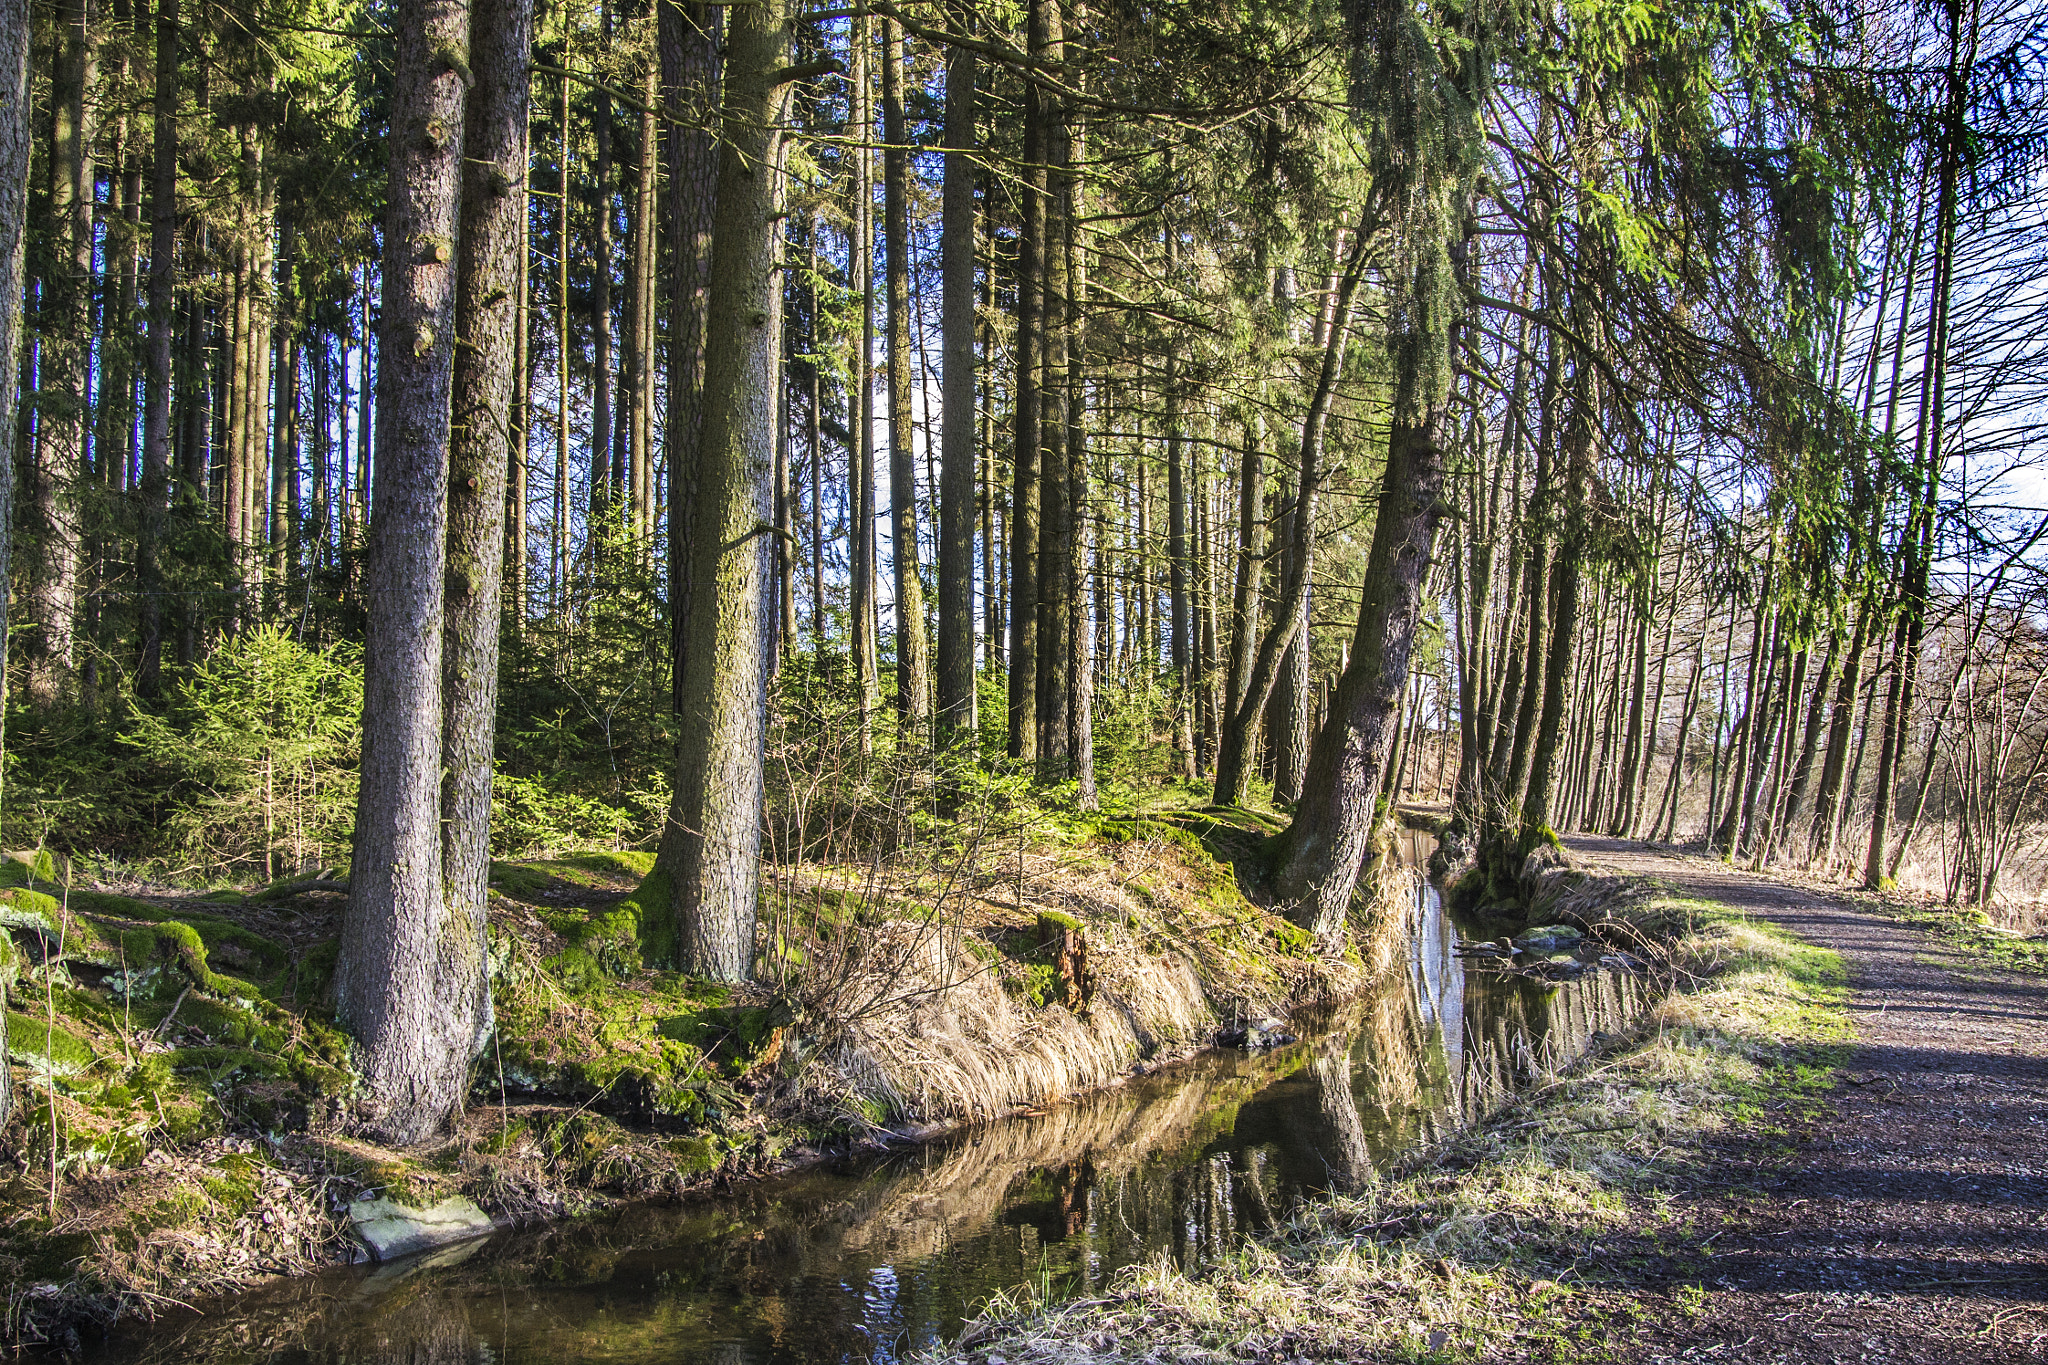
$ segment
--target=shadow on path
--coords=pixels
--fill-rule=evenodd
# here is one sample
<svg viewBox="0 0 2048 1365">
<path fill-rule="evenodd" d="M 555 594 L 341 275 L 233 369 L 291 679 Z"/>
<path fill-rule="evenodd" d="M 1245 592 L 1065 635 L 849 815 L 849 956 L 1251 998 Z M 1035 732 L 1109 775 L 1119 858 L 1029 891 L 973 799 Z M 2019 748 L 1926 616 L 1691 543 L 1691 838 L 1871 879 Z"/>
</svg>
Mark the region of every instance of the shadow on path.
<svg viewBox="0 0 2048 1365">
<path fill-rule="evenodd" d="M 1953 950 L 1928 935 L 1827 896 L 1673 849 L 1585 835 L 1564 841 L 1588 867 L 1658 878 L 1687 895 L 1738 907 L 1843 956 L 1857 1041 L 1824 1117 L 1793 1134 L 1732 1133 L 1716 1152 L 1728 1190 L 1692 1197 L 1702 1221 L 1726 1220 L 1692 1281 L 1708 1291 L 1696 1316 L 1673 1313 L 1636 1343 L 1639 1361 L 2048 1361 L 2048 979 L 2010 975 Z"/>
</svg>

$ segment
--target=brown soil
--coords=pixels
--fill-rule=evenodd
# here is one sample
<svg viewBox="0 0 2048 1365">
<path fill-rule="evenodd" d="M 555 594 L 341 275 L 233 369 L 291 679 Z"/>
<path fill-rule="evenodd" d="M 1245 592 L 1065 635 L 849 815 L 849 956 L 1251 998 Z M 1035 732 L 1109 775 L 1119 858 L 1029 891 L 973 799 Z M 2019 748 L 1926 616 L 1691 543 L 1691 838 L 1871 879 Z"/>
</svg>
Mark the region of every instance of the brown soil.
<svg viewBox="0 0 2048 1365">
<path fill-rule="evenodd" d="M 1634 1322 L 1603 1357 L 1652 1365 L 1675 1361 L 1814 1362 L 1856 1361 L 1997 1362 L 2048 1359 L 2048 979 L 1999 972 L 1927 935 L 1832 898 L 1660 846 L 1580 836 L 1566 842 L 1586 866 L 1659 878 L 1695 896 L 1736 906 L 1841 954 L 1847 966 L 1856 1043 L 1820 1113 L 1732 1131 L 1710 1151 L 1707 1165 L 1677 1193 L 1678 1211 L 1710 1238 L 1703 1257 L 1670 1258 L 1653 1245 L 1605 1244 L 1580 1267 L 1589 1280 L 1628 1284 L 1630 1292 L 1593 1295 L 1615 1323 Z"/>
</svg>

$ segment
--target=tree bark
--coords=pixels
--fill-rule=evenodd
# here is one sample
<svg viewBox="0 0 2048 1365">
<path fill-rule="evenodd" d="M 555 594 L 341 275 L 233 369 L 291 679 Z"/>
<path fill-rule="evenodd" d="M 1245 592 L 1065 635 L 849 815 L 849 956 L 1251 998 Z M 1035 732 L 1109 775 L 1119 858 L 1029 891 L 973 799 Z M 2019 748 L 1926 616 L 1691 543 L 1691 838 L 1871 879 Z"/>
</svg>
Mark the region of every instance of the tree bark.
<svg viewBox="0 0 2048 1365">
<path fill-rule="evenodd" d="M 1042 142 L 1046 165 L 1041 252 L 1041 317 L 1039 450 L 1040 543 L 1036 595 L 1038 625 L 1037 726 L 1038 773 L 1044 782 L 1071 778 L 1069 705 L 1072 659 L 1071 600 L 1074 530 L 1066 436 L 1072 322 L 1070 260 L 1065 249 L 1068 183 L 1072 174 L 1073 144 L 1067 101 L 1041 92 Z M 1049 60 L 1060 60 L 1064 47 L 1064 0 L 1045 0 L 1034 7 L 1034 17 L 1041 9 L 1044 53 Z"/>
<path fill-rule="evenodd" d="M 872 43 L 869 17 L 860 14 L 851 21 L 848 72 L 853 201 L 848 249 L 849 287 L 858 298 L 860 321 L 850 377 L 849 419 L 854 427 L 849 445 L 849 552 L 853 663 L 859 699 L 859 749 L 864 759 L 872 752 L 873 715 L 879 701 L 878 614 L 875 546 L 877 506 L 874 469 L 872 355 L 874 332 L 872 161 L 867 145 L 874 135 L 868 67 Z"/>
<path fill-rule="evenodd" d="M 649 61 L 643 81 L 643 108 L 639 117 L 639 160 L 635 198 L 632 295 L 634 372 L 631 378 L 632 407 L 629 500 L 636 569 L 653 564 L 653 536 L 655 511 L 653 425 L 657 274 L 658 162 L 659 141 L 655 114 L 659 99 L 657 61 Z"/>
<path fill-rule="evenodd" d="M 1293 539 L 1275 621 L 1247 662 L 1241 694 L 1233 695 L 1219 747 L 1216 800 L 1221 804 L 1240 804 L 1243 793 L 1243 755 L 1254 719 L 1267 703 L 1287 651 L 1304 628 L 1314 565 L 1316 496 L 1323 478 L 1322 459 L 1328 410 L 1343 369 L 1356 293 L 1365 265 L 1366 226 L 1362 224 L 1352 235 L 1352 251 L 1337 284 L 1316 382 L 1303 423 L 1292 520 Z"/>
<path fill-rule="evenodd" d="M 885 231 L 891 529 L 896 625 L 897 713 L 909 736 L 922 737 L 931 719 L 930 665 L 917 529 L 917 494 L 913 445 L 911 329 L 909 287 L 909 151 L 903 87 L 904 44 L 901 27 L 886 17 L 883 22 L 884 219 Z"/>
<path fill-rule="evenodd" d="M 25 285 L 25 235 L 31 155 L 29 50 L 30 46 L 30 0 L 0 0 L 0 377 L 0 516 L 0 585 L 10 581 L 18 423 L 19 386 L 13 381 L 20 371 Z M 0 760 L 4 760 L 7 676 L 8 595 L 0 591 Z M 0 1126 L 5 1126 L 14 1107 L 8 1066 L 0 1060 Z"/>
<path fill-rule="evenodd" d="M 1018 176 L 1019 215 L 1015 265 L 1016 335 L 1014 350 L 1012 479 L 1008 543 L 1010 577 L 1008 673 L 1008 754 L 1015 759 L 1031 761 L 1038 757 L 1040 618 L 1039 612 L 1041 395 L 1040 389 L 1043 337 L 1043 260 L 1046 231 L 1046 98 L 1035 83 L 1027 85 L 1024 95 L 1022 164 Z M 1047 47 L 1047 10 L 1057 0 L 1030 0 L 1027 21 L 1027 45 L 1032 56 L 1043 58 Z"/>
<path fill-rule="evenodd" d="M 380 377 L 378 471 L 369 550 L 363 753 L 351 882 L 334 985 L 338 1018 L 358 1042 L 362 1123 L 379 1139 L 407 1146 L 431 1137 L 461 1107 L 469 1061 L 478 1046 L 485 967 L 483 937 L 451 901 L 442 878 L 443 617 L 458 240 L 464 146 L 464 59 L 470 44 L 467 0 L 420 0 L 396 14 Z"/>
<path fill-rule="evenodd" d="M 177 90 L 180 25 L 178 0 L 158 0 L 155 37 L 156 59 L 152 112 L 154 127 L 143 450 L 136 554 L 139 650 L 136 688 L 147 698 L 160 691 L 163 636 L 163 574 L 159 555 L 170 488 L 175 266 L 177 219 L 176 185 L 179 149 Z"/>
<path fill-rule="evenodd" d="M 616 528 L 614 461 L 616 456 L 613 375 L 615 362 L 612 329 L 613 214 L 612 187 L 615 150 L 612 100 L 602 84 L 595 89 L 592 111 L 594 153 L 593 222 L 591 321 L 593 343 L 592 404 L 588 442 L 590 463 L 586 531 L 586 555 L 594 572 L 608 533 Z M 599 63 L 609 57 L 613 25 L 609 0 L 599 0 Z"/>
<path fill-rule="evenodd" d="M 1253 636 L 1259 630 L 1257 587 L 1266 557 L 1261 543 L 1264 457 L 1254 421 L 1248 418 L 1240 457 L 1238 487 L 1238 538 L 1222 711 L 1213 798 L 1216 805 L 1235 806 L 1243 803 L 1247 776 L 1247 750 L 1253 741 L 1257 710 L 1247 707 L 1255 649 Z"/>
<path fill-rule="evenodd" d="M 1085 159 L 1085 132 L 1078 109 L 1071 111 L 1067 131 L 1062 220 L 1067 294 L 1065 306 L 1066 379 L 1064 449 L 1069 550 L 1066 561 L 1067 645 L 1066 746 L 1079 810 L 1094 811 L 1098 803 L 1093 747 L 1095 664 L 1094 624 L 1091 620 L 1091 496 L 1087 439 L 1087 342 L 1085 304 L 1088 285 L 1088 262 L 1081 227 L 1085 214 L 1082 179 L 1075 167 Z M 1066 61 L 1075 62 L 1080 55 L 1078 43 L 1066 44 Z M 1095 619 L 1106 620 L 1106 611 Z"/>
<path fill-rule="evenodd" d="M 942 211 L 942 444 L 938 578 L 937 729 L 941 745 L 974 734 L 977 725 L 974 646 L 974 557 L 976 461 L 975 285 L 976 59 L 970 48 L 954 47 L 946 55 L 946 150 Z"/>
<path fill-rule="evenodd" d="M 95 182 L 92 88 L 97 74 L 92 0 L 62 0 L 57 9 L 57 51 L 51 84 L 50 208 L 55 238 L 51 269 L 44 283 L 38 393 L 37 434 L 32 450 L 29 529 L 32 556 L 24 582 L 26 686 L 30 706 L 47 709 L 67 696 L 72 682 L 74 619 L 77 605 L 80 527 L 76 487 L 84 473 L 88 419 Z"/>
<path fill-rule="evenodd" d="M 662 0 L 658 20 L 663 101 L 670 120 L 666 125 L 667 186 L 665 207 L 669 301 L 664 441 L 667 464 L 668 563 L 671 624 L 671 706 L 677 716 L 685 710 L 686 621 L 691 597 L 690 568 L 694 554 L 695 496 L 704 399 L 706 305 L 709 282 L 712 223 L 716 207 L 718 155 L 711 128 L 718 83 L 719 8 L 682 0 Z"/>
<path fill-rule="evenodd" d="M 777 221 L 781 210 L 779 73 L 787 40 L 786 0 L 731 9 L 723 86 L 719 171 L 706 328 L 706 368 L 683 696 L 673 801 L 654 873 L 641 895 L 657 900 L 666 891 L 672 923 L 642 924 L 642 944 L 655 959 L 716 980 L 741 981 L 752 969 L 760 857 L 767 696 L 773 616 L 770 524 L 782 307 Z"/>
<path fill-rule="evenodd" d="M 442 867 L 451 933 L 468 936 L 486 952 L 494 725 L 497 699 L 507 473 L 515 454 L 510 415 L 517 378 L 519 277 L 526 267 L 526 142 L 533 0 L 473 0 L 470 59 L 473 78 L 468 99 L 455 320 L 462 341 L 454 365 L 442 663 L 443 710 Z M 480 1041 L 491 1025 L 489 984 L 481 975 L 469 984 L 473 1023 Z"/>
<path fill-rule="evenodd" d="M 1386 464 L 1350 658 L 1338 682 L 1329 713 L 1312 746 L 1300 803 L 1283 839 L 1275 893 L 1292 920 L 1328 941 L 1341 931 L 1370 839 L 1400 698 L 1405 686 L 1438 524 L 1444 512 L 1446 395 L 1423 392 L 1425 338 L 1408 333 L 1395 341 L 1396 383 Z M 1453 249 L 1453 264 L 1462 264 L 1463 249 Z M 1457 327 L 1451 327 L 1451 348 L 1455 355 Z"/>
<path fill-rule="evenodd" d="M 1531 741 L 1530 775 L 1521 810 L 1522 842 L 1550 828 L 1554 817 L 1552 803 L 1561 750 L 1566 688 L 1579 611 L 1581 566 L 1587 541 L 1586 502 L 1593 472 L 1593 415 L 1589 410 L 1591 380 L 1581 375 L 1569 420 L 1564 526 L 1549 577 L 1552 597 L 1542 688 L 1542 705 Z"/>
</svg>

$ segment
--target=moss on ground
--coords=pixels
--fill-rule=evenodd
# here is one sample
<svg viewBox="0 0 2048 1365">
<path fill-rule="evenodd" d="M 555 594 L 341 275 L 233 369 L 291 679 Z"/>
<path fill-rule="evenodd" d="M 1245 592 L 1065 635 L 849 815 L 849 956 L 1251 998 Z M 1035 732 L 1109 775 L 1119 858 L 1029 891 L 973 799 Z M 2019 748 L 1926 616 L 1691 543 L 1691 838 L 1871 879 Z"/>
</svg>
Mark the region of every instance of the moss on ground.
<svg viewBox="0 0 2048 1365">
<path fill-rule="evenodd" d="M 1022 1298 L 993 1304 L 958 1346 L 934 1354 L 934 1363 L 1049 1365 L 1136 1359 L 1265 1359 L 1271 1343 L 1284 1340 L 1289 1358 L 1420 1360 L 1602 1358 L 1629 1329 L 1573 1288 L 1600 1273 L 1585 1261 L 1597 1239 L 1624 1231 L 1656 1240 L 1676 1259 L 1701 1254 L 1713 1230 L 1690 1225 L 1668 1200 L 1714 1135 L 1734 1123 L 1767 1133 L 1800 1123 L 1817 1112 L 1850 1039 L 1840 958 L 1727 908 L 1645 885 L 1625 899 L 1628 922 L 1668 933 L 1668 959 L 1690 968 L 1632 1038 L 1614 1043 L 1493 1117 L 1357 1193 L 1312 1204 L 1281 1232 L 1193 1273 L 1160 1264 L 1132 1269 L 1105 1296 L 1066 1306 Z"/>
</svg>

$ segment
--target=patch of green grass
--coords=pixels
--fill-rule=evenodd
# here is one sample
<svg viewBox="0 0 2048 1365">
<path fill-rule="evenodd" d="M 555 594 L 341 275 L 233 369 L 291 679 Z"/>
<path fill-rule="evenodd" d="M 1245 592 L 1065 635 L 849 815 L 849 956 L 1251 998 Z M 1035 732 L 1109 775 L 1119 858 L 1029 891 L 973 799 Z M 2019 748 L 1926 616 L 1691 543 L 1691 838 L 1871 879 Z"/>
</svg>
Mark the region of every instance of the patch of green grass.
<svg viewBox="0 0 2048 1365">
<path fill-rule="evenodd" d="M 1891 893 L 1851 892 L 1862 905 L 1899 922 L 1927 930 L 1954 950 L 1982 959 L 1989 967 L 2031 973 L 2048 973 L 2048 936 L 2030 936 L 1996 925 L 1981 910 L 1943 906 L 1919 901 Z M 1953 969 L 1954 964 L 1935 963 Z"/>
</svg>

